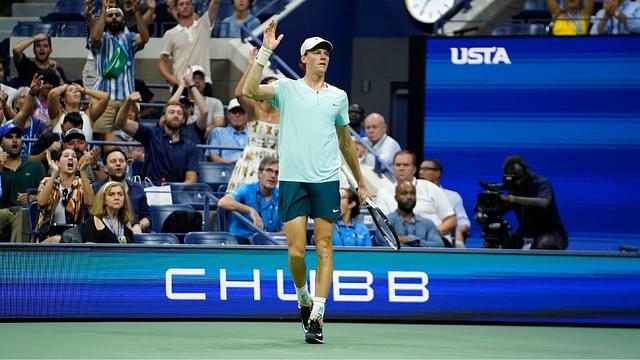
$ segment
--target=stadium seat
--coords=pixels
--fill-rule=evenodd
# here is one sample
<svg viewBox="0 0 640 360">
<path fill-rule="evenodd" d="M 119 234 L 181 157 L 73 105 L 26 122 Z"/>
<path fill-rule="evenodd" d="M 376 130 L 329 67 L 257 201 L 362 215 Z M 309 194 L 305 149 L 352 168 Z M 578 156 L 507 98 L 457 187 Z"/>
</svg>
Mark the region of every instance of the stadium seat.
<svg viewBox="0 0 640 360">
<path fill-rule="evenodd" d="M 263 234 L 258 234 L 253 237 L 253 245 L 287 245 L 287 239 L 285 234 L 279 233 L 267 233 L 271 236 L 266 238 Z"/>
<path fill-rule="evenodd" d="M 233 171 L 233 164 L 223 164 L 201 161 L 199 164 L 199 175 L 198 177 L 199 181 L 207 184 L 213 189 L 217 190 L 220 185 L 227 184 Z"/>
<path fill-rule="evenodd" d="M 191 232 L 187 233 L 184 240 L 185 244 L 197 244 L 220 245 L 238 245 L 239 243 L 237 238 L 232 234 L 228 232 Z"/>
<path fill-rule="evenodd" d="M 72 21 L 68 22 L 64 22 L 61 26 L 58 32 L 58 36 L 63 37 L 84 37 L 88 34 L 88 30 L 85 22 Z"/>
<path fill-rule="evenodd" d="M 57 24 L 48 23 L 44 22 L 18 22 L 12 30 L 11 36 L 32 36 L 40 33 L 44 33 L 50 36 L 54 36 L 57 34 L 58 26 Z"/>
<path fill-rule="evenodd" d="M 154 232 L 158 233 L 162 232 L 162 227 L 166 218 L 175 211 L 195 211 L 194 208 L 189 205 L 185 204 L 178 204 L 176 205 L 162 205 L 150 206 L 152 224 L 151 228 Z"/>
<path fill-rule="evenodd" d="M 63 13 L 68 13 L 83 14 L 87 5 L 84 1 L 72 0 L 57 0 L 54 12 Z"/>
<path fill-rule="evenodd" d="M 143 233 L 141 234 L 134 234 L 133 243 L 140 244 L 181 244 L 177 236 L 170 233 Z"/>
<path fill-rule="evenodd" d="M 199 210 L 203 210 L 205 205 L 205 199 L 209 198 L 209 209 L 215 209 L 217 206 L 218 199 L 214 194 L 210 186 L 205 183 L 195 183 L 191 184 L 179 183 L 170 183 L 172 194 L 172 199 L 174 204 L 188 204 Z"/>
</svg>

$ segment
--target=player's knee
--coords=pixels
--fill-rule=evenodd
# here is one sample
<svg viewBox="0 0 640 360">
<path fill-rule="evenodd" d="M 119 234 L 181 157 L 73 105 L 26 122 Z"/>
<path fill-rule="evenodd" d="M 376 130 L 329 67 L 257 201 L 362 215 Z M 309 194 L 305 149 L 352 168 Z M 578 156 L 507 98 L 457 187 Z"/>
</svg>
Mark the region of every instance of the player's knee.
<svg viewBox="0 0 640 360">
<path fill-rule="evenodd" d="M 288 257 L 293 260 L 297 260 L 304 259 L 305 254 L 305 250 L 304 245 L 302 248 L 294 246 L 290 246 L 288 249 Z"/>
</svg>

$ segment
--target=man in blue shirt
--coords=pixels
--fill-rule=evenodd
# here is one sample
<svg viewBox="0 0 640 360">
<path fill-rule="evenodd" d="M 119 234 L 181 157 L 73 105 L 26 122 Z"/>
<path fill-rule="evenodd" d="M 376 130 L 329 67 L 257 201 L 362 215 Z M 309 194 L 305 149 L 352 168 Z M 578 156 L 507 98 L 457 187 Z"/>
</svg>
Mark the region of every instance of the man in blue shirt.
<svg viewBox="0 0 640 360">
<path fill-rule="evenodd" d="M 416 188 L 410 181 L 405 181 L 399 183 L 396 187 L 396 192 L 395 197 L 398 204 L 398 209 L 388 215 L 388 219 L 392 224 L 398 235 L 401 242 L 408 246 L 423 247 L 444 247 L 445 243 L 436 225 L 430 220 L 414 214 L 413 210 L 416 204 Z"/>
<path fill-rule="evenodd" d="M 106 153 L 104 159 L 104 165 L 108 178 L 94 183 L 92 185 L 94 193 L 97 193 L 100 188 L 108 181 L 116 181 L 125 183 L 128 194 L 134 213 L 134 218 L 132 222 L 131 230 L 135 233 L 141 233 L 150 228 L 151 224 L 151 215 L 149 206 L 147 200 L 146 194 L 142 185 L 138 183 L 133 182 L 126 179 L 126 175 L 128 170 L 128 166 L 126 154 L 119 148 L 114 148 Z"/>
<path fill-rule="evenodd" d="M 247 145 L 248 138 L 247 125 L 247 116 L 245 111 L 241 106 L 237 99 L 233 98 L 229 103 L 227 109 L 228 113 L 229 125 L 223 128 L 219 127 L 213 129 L 208 138 L 207 145 L 220 147 L 237 148 L 241 150 L 208 149 L 205 154 L 210 161 L 218 163 L 234 163 L 240 156 L 243 148 Z"/>
<path fill-rule="evenodd" d="M 220 199 L 217 205 L 221 208 L 228 211 L 237 211 L 243 214 L 247 219 L 251 220 L 256 227 L 267 232 L 280 232 L 285 224 L 278 218 L 278 209 L 279 191 L 277 186 L 279 170 L 278 159 L 273 157 L 265 157 L 260 163 L 258 171 L 258 181 L 253 183 L 246 183 L 241 185 L 233 191 Z M 249 239 L 256 233 L 233 216 L 230 219 L 230 232 L 236 236 L 243 243 L 249 244 Z"/>
<path fill-rule="evenodd" d="M 129 120 L 126 116 L 116 117 L 116 127 L 122 130 L 142 143 L 145 149 L 145 157 L 141 175 L 149 178 L 154 184 L 170 182 L 196 183 L 198 177 L 197 173 L 200 154 L 195 144 L 183 137 L 181 130 L 185 123 L 187 116 L 183 105 L 178 102 L 168 101 L 163 110 L 165 121 L 164 127 L 150 127 L 142 125 L 135 121 Z M 141 101 L 139 92 L 133 92 L 125 101 L 123 105 L 127 111 L 132 104 Z"/>
</svg>

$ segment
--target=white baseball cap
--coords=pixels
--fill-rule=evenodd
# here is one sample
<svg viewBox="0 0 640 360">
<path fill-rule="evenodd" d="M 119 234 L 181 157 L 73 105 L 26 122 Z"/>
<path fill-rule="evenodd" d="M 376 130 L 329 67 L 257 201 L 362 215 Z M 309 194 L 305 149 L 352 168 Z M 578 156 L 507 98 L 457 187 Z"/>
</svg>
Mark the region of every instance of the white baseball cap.
<svg viewBox="0 0 640 360">
<path fill-rule="evenodd" d="M 199 72 L 205 75 L 205 71 L 203 67 L 199 65 L 191 65 L 191 72 L 195 74 L 197 72 Z"/>
<path fill-rule="evenodd" d="M 231 110 L 236 108 L 241 107 L 241 106 L 237 99 L 235 98 L 234 98 L 230 100 L 227 106 L 227 111 L 231 111 Z"/>
<path fill-rule="evenodd" d="M 324 39 L 320 37 L 310 37 L 305 40 L 302 44 L 300 48 L 300 56 L 305 55 L 306 52 L 316 47 L 321 44 L 325 43 L 329 46 L 329 51 L 333 50 L 333 45 L 329 41 Z"/>
</svg>

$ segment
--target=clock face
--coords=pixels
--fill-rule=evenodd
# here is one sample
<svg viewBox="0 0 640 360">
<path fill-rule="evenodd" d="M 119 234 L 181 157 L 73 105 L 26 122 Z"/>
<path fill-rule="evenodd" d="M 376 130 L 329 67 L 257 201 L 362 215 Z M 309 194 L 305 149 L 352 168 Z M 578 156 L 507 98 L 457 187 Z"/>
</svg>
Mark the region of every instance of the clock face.
<svg viewBox="0 0 640 360">
<path fill-rule="evenodd" d="M 455 0 L 405 0 L 405 5 L 410 15 L 417 20 L 424 23 L 434 23 L 452 9 L 455 3 Z"/>
</svg>

